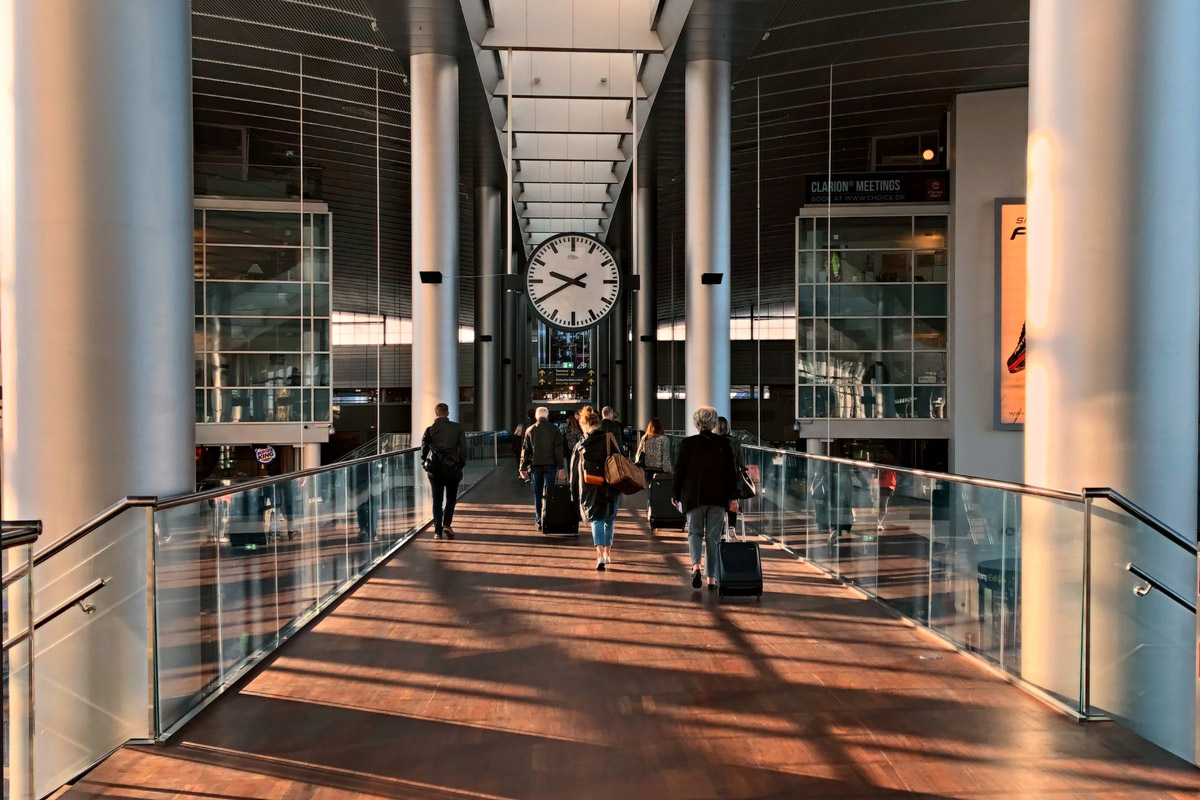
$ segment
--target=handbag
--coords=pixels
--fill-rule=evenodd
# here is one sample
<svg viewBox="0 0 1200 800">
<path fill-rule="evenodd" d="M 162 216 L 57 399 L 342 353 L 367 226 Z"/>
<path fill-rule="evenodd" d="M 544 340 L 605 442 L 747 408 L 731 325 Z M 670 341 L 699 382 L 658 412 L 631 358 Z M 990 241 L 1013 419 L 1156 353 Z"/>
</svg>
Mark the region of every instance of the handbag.
<svg viewBox="0 0 1200 800">
<path fill-rule="evenodd" d="M 605 462 L 605 480 L 613 489 L 623 494 L 633 494 L 645 489 L 642 471 L 631 461 L 620 452 L 620 448 L 612 434 L 607 434 L 607 441 L 608 456 Z"/>
<path fill-rule="evenodd" d="M 751 476 L 748 469 L 744 468 L 739 471 L 736 489 L 736 499 L 748 499 L 757 496 L 757 488 L 756 483 Z"/>
</svg>

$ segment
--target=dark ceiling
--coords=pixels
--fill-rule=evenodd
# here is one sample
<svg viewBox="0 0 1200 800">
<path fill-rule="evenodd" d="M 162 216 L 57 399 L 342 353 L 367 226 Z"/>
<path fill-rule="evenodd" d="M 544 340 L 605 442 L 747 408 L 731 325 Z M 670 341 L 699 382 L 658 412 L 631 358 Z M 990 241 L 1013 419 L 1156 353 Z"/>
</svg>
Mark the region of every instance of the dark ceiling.
<svg viewBox="0 0 1200 800">
<path fill-rule="evenodd" d="M 761 254 L 763 302 L 783 302 L 792 297 L 794 219 L 803 201 L 803 175 L 819 172 L 868 170 L 872 137 L 919 131 L 942 131 L 951 100 L 958 93 L 1025 85 L 1028 60 L 1028 0 L 695 0 L 686 31 L 688 53 L 726 47 L 735 67 L 732 103 L 733 287 L 735 307 L 752 303 L 756 293 L 758 195 L 761 189 Z M 409 42 L 393 42 L 401 0 L 193 0 L 194 114 L 197 123 L 243 126 L 250 132 L 252 161 L 278 166 L 299 164 L 301 119 L 305 168 L 321 173 L 321 194 L 335 214 L 335 308 L 345 311 L 375 312 L 378 262 L 379 308 L 385 314 L 409 315 L 409 98 L 405 72 Z M 665 319 L 682 311 L 683 215 L 683 53 L 677 51 L 653 110 L 641 152 L 659 186 L 660 314 Z M 460 68 L 460 216 L 460 259 L 464 278 L 473 274 L 471 186 L 495 165 L 491 141 L 479 134 L 483 92 L 473 63 Z M 471 324 L 473 297 L 470 280 L 464 280 L 460 305 L 463 324 Z M 413 1 L 424 9 L 440 7 L 438 0 Z M 458 0 L 440 0 L 460 17 Z"/>
</svg>

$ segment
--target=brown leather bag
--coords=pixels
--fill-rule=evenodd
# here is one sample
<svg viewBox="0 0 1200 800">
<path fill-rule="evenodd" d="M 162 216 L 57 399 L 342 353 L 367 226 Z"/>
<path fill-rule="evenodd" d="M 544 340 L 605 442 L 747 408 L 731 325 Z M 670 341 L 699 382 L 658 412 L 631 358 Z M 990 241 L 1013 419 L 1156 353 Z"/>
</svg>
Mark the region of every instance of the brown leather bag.
<svg viewBox="0 0 1200 800">
<path fill-rule="evenodd" d="M 607 436 L 607 450 L 608 454 L 605 464 L 605 478 L 610 487 L 622 494 L 633 494 L 645 489 L 643 471 L 622 454 L 614 437 L 610 432 Z"/>
</svg>

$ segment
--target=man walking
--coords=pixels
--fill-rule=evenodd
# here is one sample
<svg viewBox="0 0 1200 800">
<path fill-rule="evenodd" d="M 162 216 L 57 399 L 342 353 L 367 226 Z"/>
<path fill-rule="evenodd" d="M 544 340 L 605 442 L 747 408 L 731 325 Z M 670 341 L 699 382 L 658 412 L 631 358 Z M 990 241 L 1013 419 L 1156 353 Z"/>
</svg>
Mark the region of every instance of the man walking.
<svg viewBox="0 0 1200 800">
<path fill-rule="evenodd" d="M 702 584 L 702 555 L 709 588 L 716 586 L 718 542 L 723 531 L 728 507 L 736 492 L 737 471 L 732 449 L 727 438 L 713 432 L 718 423 L 717 410 L 709 406 L 699 406 L 692 417 L 697 434 L 685 439 L 680 443 L 674 468 L 673 499 L 687 517 L 688 538 L 693 588 L 699 589 Z"/>
<path fill-rule="evenodd" d="M 613 435 L 620 450 L 623 455 L 628 455 L 628 451 L 625 440 L 623 427 L 617 419 L 615 410 L 611 407 L 606 406 L 602 410 L 601 414 L 602 418 L 601 429 L 604 433 Z"/>
<path fill-rule="evenodd" d="M 433 496 L 434 539 L 454 539 L 455 535 L 451 526 L 457 499 L 458 489 L 468 457 L 465 433 L 459 423 L 449 420 L 449 407 L 444 403 L 439 403 L 435 408 L 435 421 L 423 434 L 421 448 L 422 464 L 427 473 Z"/>
<path fill-rule="evenodd" d="M 531 478 L 534 502 L 535 518 L 538 529 L 542 530 L 542 515 L 545 488 L 554 486 L 557 473 L 563 466 L 563 436 L 557 426 L 549 421 L 549 410 L 545 407 L 537 407 L 536 412 L 536 422 L 526 430 L 521 450 L 520 471 L 521 478 Z"/>
</svg>

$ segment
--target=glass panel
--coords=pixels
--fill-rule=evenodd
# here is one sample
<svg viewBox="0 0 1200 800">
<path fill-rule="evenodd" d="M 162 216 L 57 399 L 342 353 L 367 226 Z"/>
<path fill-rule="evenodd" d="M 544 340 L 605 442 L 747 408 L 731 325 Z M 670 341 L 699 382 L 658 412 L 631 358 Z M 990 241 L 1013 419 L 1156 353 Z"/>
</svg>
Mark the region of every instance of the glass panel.
<svg viewBox="0 0 1200 800">
<path fill-rule="evenodd" d="M 1196 601 L 1196 559 L 1147 526 L 1100 499 L 1093 507 L 1092 601 L 1091 647 L 1092 705 L 1137 732 L 1154 731 L 1159 740 L 1189 741 L 1195 729 L 1195 719 L 1175 703 L 1195 686 L 1195 616 L 1155 588 L 1141 597 L 1133 590 L 1146 584 L 1124 568 L 1132 563 L 1186 599 Z M 1169 684 L 1156 690 L 1128 691 L 1128 675 L 1155 678 Z M 1054 617 L 1065 627 L 1075 620 L 1065 609 Z M 1080 578 L 1062 571 L 1068 586 L 1079 586 Z"/>
<path fill-rule="evenodd" d="M 301 316 L 304 312 L 301 301 L 304 285 L 297 283 L 259 282 L 220 282 L 209 281 L 206 287 L 208 315 L 258 316 Z M 327 311 L 327 286 L 326 291 L 326 315 Z"/>
<path fill-rule="evenodd" d="M 210 389 L 206 422 L 291 422 L 302 421 L 302 390 L 298 388 L 269 388 L 265 389 Z"/>
<path fill-rule="evenodd" d="M 896 251 L 874 250 L 857 251 L 839 249 L 829 254 L 827 258 L 821 253 L 817 253 L 821 260 L 819 264 L 826 266 L 832 282 L 851 283 L 864 282 L 868 283 L 879 282 L 886 283 L 909 282 L 911 278 L 912 252 L 908 250 Z"/>
<path fill-rule="evenodd" d="M 947 247 L 948 233 L 948 216 L 919 216 L 914 218 L 914 249 L 942 249 Z"/>
<path fill-rule="evenodd" d="M 888 248 L 911 249 L 913 240 L 913 222 L 911 216 L 899 217 L 835 217 L 831 219 L 832 241 L 835 247 L 855 249 Z"/>
<path fill-rule="evenodd" d="M 201 281 L 194 284 L 194 314 L 201 317 L 204 313 L 204 285 Z"/>
<path fill-rule="evenodd" d="M 309 323 L 298 319 L 255 319 L 208 317 L 209 332 L 213 339 L 210 349 L 221 351 L 250 351 L 267 352 L 313 350 L 328 350 L 327 344 L 323 347 L 304 347 L 303 332 Z M 326 321 L 323 326 L 327 337 L 328 325 Z"/>
<path fill-rule="evenodd" d="M 874 351 L 911 349 L 911 322 L 908 318 L 894 319 L 858 319 L 834 318 L 829 321 L 830 334 L 829 349 L 838 350 L 870 350 Z M 944 340 L 945 320 L 941 320 L 943 335 Z M 818 339 L 818 348 L 822 347 Z"/>
<path fill-rule="evenodd" d="M 259 247 L 217 247 L 209 245 L 203 271 L 208 280 L 301 281 L 301 250 Z"/>
<path fill-rule="evenodd" d="M 220 616 L 218 606 L 218 528 L 230 505 L 217 501 L 207 501 L 155 512 L 155 563 L 160 727 L 165 730 L 173 725 L 220 684 L 222 677 Z"/>
<path fill-rule="evenodd" d="M 913 344 L 915 349 L 942 350 L 946 349 L 947 323 L 946 318 L 920 318 L 913 320 L 914 330 Z"/>
<path fill-rule="evenodd" d="M 911 286 L 849 285 L 842 284 L 828 286 L 828 313 L 825 307 L 826 303 L 825 291 L 818 289 L 818 315 L 872 317 L 877 316 L 911 316 L 912 310 Z"/>
<path fill-rule="evenodd" d="M 800 249 L 809 251 L 825 249 L 827 245 L 828 222 L 824 217 L 802 220 L 801 227 Z"/>
<path fill-rule="evenodd" d="M 797 291 L 797 315 L 801 317 L 808 317 L 813 316 L 815 312 L 814 291 L 813 287 L 808 285 L 799 285 Z"/>
<path fill-rule="evenodd" d="M 947 288 L 946 284 L 932 284 L 930 285 L 917 285 L 913 287 L 914 295 L 913 310 L 917 316 L 946 316 L 948 311 Z"/>
<path fill-rule="evenodd" d="M 815 282 L 817 279 L 817 270 L 818 256 L 814 252 L 802 250 L 798 255 L 798 282 L 802 284 Z"/>
<path fill-rule="evenodd" d="M 310 380 L 313 356 L 303 356 L 298 353 L 213 353 L 208 356 L 208 379 L 211 386 L 226 387 L 294 386 Z M 326 371 L 328 368 L 328 356 L 324 356 Z M 301 365 L 307 365 L 303 371 Z"/>
<path fill-rule="evenodd" d="M 331 405 L 331 394 L 329 390 L 318 389 L 313 392 L 313 421 L 330 421 Z"/>
<path fill-rule="evenodd" d="M 945 384 L 947 375 L 947 355 L 943 352 L 916 352 L 914 356 L 914 366 L 915 384 Z"/>
<path fill-rule="evenodd" d="M 300 227 L 300 214 L 276 212 L 228 211 L 208 210 L 206 233 L 208 244 L 291 245 L 299 245 Z"/>
<path fill-rule="evenodd" d="M 328 284 L 317 283 L 308 285 L 309 295 L 309 301 L 305 310 L 305 314 L 316 316 L 329 316 L 330 312 L 330 289 Z"/>
<path fill-rule="evenodd" d="M 257 653 L 274 645 L 279 623 L 275 592 L 277 577 L 273 518 L 267 514 L 274 500 L 274 488 L 269 486 L 232 492 L 218 501 L 227 505 L 219 531 L 221 543 L 219 560 L 222 652 L 223 675 L 227 678 Z"/>
<path fill-rule="evenodd" d="M 946 282 L 948 278 L 948 253 L 945 249 L 936 251 L 920 252 L 914 253 L 914 281 L 919 282 Z"/>
<path fill-rule="evenodd" d="M 275 485 L 272 523 L 276 537 L 276 554 L 278 566 L 278 603 L 281 633 L 290 630 L 303 622 L 305 617 L 316 608 L 318 591 L 316 570 L 318 541 L 311 509 L 315 483 L 311 477 L 302 477 Z"/>
<path fill-rule="evenodd" d="M 328 249 L 304 250 L 304 280 L 326 282 L 330 280 L 329 266 L 330 258 Z"/>
<path fill-rule="evenodd" d="M 918 386 L 914 388 L 913 418 L 942 419 L 946 418 L 946 386 Z"/>
<path fill-rule="evenodd" d="M 937 500 L 937 481 L 896 470 L 896 488 L 889 501 L 883 529 L 879 534 L 879 562 L 877 584 L 877 594 L 885 603 L 906 616 L 921 621 L 928 620 L 929 602 L 929 562 L 932 517 Z"/>
<path fill-rule="evenodd" d="M 307 222 L 304 233 L 304 244 L 308 246 L 327 247 L 329 243 L 328 227 L 329 215 L 319 213 L 317 214 L 306 214 Z"/>
<path fill-rule="evenodd" d="M 306 337 L 303 348 L 307 352 L 325 352 L 330 350 L 330 321 L 326 319 L 317 319 L 306 322 L 304 326 Z"/>
</svg>

